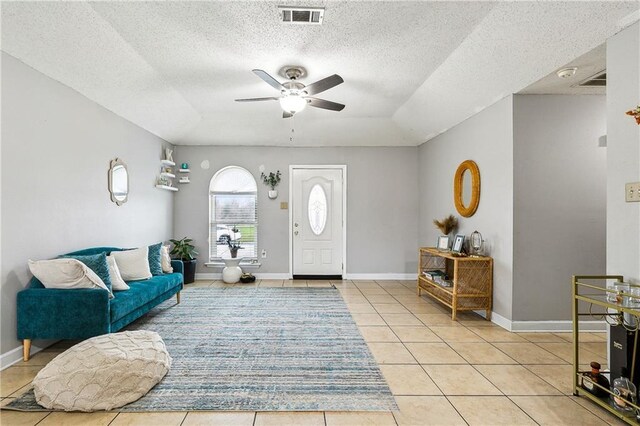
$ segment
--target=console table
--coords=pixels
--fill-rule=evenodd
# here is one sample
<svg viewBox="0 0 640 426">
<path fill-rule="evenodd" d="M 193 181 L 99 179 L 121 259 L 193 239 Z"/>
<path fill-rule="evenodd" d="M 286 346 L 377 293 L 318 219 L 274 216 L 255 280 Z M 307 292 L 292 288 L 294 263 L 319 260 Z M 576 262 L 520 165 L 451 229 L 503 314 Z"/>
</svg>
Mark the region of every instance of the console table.
<svg viewBox="0 0 640 426">
<path fill-rule="evenodd" d="M 493 272 L 493 259 L 485 256 L 474 257 L 468 256 L 456 256 L 449 252 L 440 251 L 434 248 L 426 247 L 419 250 L 419 264 L 417 286 L 418 296 L 424 292 L 433 298 L 452 309 L 452 320 L 456 320 L 457 312 L 463 311 L 486 310 L 486 320 L 491 320 Z M 426 277 L 424 272 L 443 271 L 450 278 L 451 286 L 447 287 Z"/>
</svg>

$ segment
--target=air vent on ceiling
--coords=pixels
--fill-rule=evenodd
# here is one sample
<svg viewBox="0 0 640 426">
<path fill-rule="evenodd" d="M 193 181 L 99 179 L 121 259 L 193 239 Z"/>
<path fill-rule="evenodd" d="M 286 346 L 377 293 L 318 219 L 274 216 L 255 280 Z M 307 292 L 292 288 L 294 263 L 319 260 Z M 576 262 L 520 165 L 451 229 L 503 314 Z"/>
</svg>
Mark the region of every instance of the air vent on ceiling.
<svg viewBox="0 0 640 426">
<path fill-rule="evenodd" d="M 579 87 L 606 87 L 606 71 L 602 71 L 585 80 L 578 84 Z"/>
<path fill-rule="evenodd" d="M 280 6 L 279 8 L 282 22 L 288 24 L 312 24 L 317 25 L 322 24 L 324 12 L 324 8 L 308 8 L 296 7 Z"/>
</svg>

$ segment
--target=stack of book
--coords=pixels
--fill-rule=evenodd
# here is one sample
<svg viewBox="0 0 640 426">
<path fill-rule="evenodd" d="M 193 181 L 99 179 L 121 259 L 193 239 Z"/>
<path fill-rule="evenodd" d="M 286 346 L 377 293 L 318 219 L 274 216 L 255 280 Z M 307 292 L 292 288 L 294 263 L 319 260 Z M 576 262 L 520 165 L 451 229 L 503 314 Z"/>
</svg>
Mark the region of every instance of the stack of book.
<svg viewBox="0 0 640 426">
<path fill-rule="evenodd" d="M 423 271 L 424 276 L 435 283 L 444 287 L 452 287 L 452 282 L 448 278 L 445 272 L 440 270 L 434 270 L 430 271 Z"/>
</svg>

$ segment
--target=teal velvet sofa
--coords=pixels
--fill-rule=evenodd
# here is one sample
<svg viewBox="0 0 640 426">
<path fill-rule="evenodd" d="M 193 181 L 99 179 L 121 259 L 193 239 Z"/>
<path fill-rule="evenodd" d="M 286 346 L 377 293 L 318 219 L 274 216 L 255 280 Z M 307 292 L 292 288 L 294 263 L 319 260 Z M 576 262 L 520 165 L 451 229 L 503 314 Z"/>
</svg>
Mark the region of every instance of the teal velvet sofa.
<svg viewBox="0 0 640 426">
<path fill-rule="evenodd" d="M 157 275 L 147 280 L 127 282 L 131 289 L 124 291 L 113 291 L 115 298 L 109 299 L 108 291 L 100 289 L 48 289 L 37 279 L 33 276 L 27 288 L 17 294 L 17 338 L 23 340 L 24 350 L 23 356 L 25 361 L 29 360 L 31 341 L 35 339 L 77 340 L 118 331 L 146 313 L 157 305 L 175 295 L 180 304 L 180 292 L 183 288 L 183 265 L 181 261 L 171 261 L 174 273 Z M 70 253 L 68 255 L 89 255 L 124 250 L 120 248 L 108 247 L 97 247 Z"/>
</svg>

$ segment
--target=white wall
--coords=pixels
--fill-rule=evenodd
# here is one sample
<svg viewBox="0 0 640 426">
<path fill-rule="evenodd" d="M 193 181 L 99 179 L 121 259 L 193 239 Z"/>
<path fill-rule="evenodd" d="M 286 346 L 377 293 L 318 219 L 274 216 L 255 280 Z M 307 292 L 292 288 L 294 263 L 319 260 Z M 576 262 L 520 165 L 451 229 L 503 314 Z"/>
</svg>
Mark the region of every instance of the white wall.
<svg viewBox="0 0 640 426">
<path fill-rule="evenodd" d="M 417 269 L 418 189 L 416 147 L 382 148 L 342 148 L 338 147 L 312 148 L 239 147 L 217 146 L 177 146 L 175 156 L 177 163 L 188 162 L 192 171 L 190 184 L 180 185 L 175 201 L 174 229 L 177 237 L 189 236 L 193 238 L 200 254 L 198 273 L 215 273 L 221 270 L 203 267 L 208 255 L 208 191 L 210 179 L 220 168 L 230 165 L 238 165 L 250 171 L 258 181 L 259 250 L 267 249 L 268 259 L 261 259 L 262 267 L 251 272 L 287 274 L 288 270 L 288 210 L 280 210 L 280 201 L 288 201 L 289 165 L 320 164 L 347 164 L 347 273 L 406 273 L 415 274 Z M 283 174 L 277 200 L 270 200 L 267 196 L 268 187 L 260 182 L 259 165 L 266 166 L 265 172 L 280 170 Z M 205 160 L 209 160 L 210 168 L 204 171 L 199 165 Z"/>
<path fill-rule="evenodd" d="M 36 71 L 9 55 L 2 53 L 2 147 L 1 288 L 1 330 L 0 353 L 5 354 L 21 345 L 16 339 L 16 293 L 25 287 L 30 277 L 26 260 L 51 258 L 69 251 L 100 245 L 137 246 L 169 239 L 172 229 L 172 194 L 154 188 L 163 146 L 169 146 L 164 141 L 114 114 L 71 89 Z M 107 188 L 107 174 L 110 160 L 121 157 L 128 166 L 130 177 L 130 200 L 120 208 L 111 202 Z"/>
<path fill-rule="evenodd" d="M 608 131 L 607 150 L 607 274 L 622 275 L 632 282 L 640 284 L 640 203 L 626 203 L 624 197 L 624 183 L 640 181 L 640 128 L 631 117 L 623 113 L 637 106 L 640 101 L 640 23 L 636 23 L 607 40 L 607 127 Z"/>
<path fill-rule="evenodd" d="M 603 275 L 606 270 L 606 165 L 607 149 L 599 139 L 606 134 L 606 101 L 604 96 L 515 95 L 514 100 L 514 187 L 513 320 L 571 320 L 571 275 Z"/>
<path fill-rule="evenodd" d="M 419 213 L 420 235 L 418 243 L 422 246 L 434 246 L 440 232 L 432 223 L 433 219 L 440 219 L 452 213 L 459 219 L 459 233 L 469 235 L 477 229 L 486 241 L 487 254 L 494 258 L 494 304 L 493 311 L 506 318 L 511 319 L 512 294 L 513 210 L 513 160 L 512 97 L 509 96 L 419 147 Z M 466 159 L 474 160 L 478 165 L 481 177 L 481 190 L 480 203 L 475 215 L 467 219 L 459 216 L 453 203 L 453 178 L 458 165 Z"/>
</svg>

